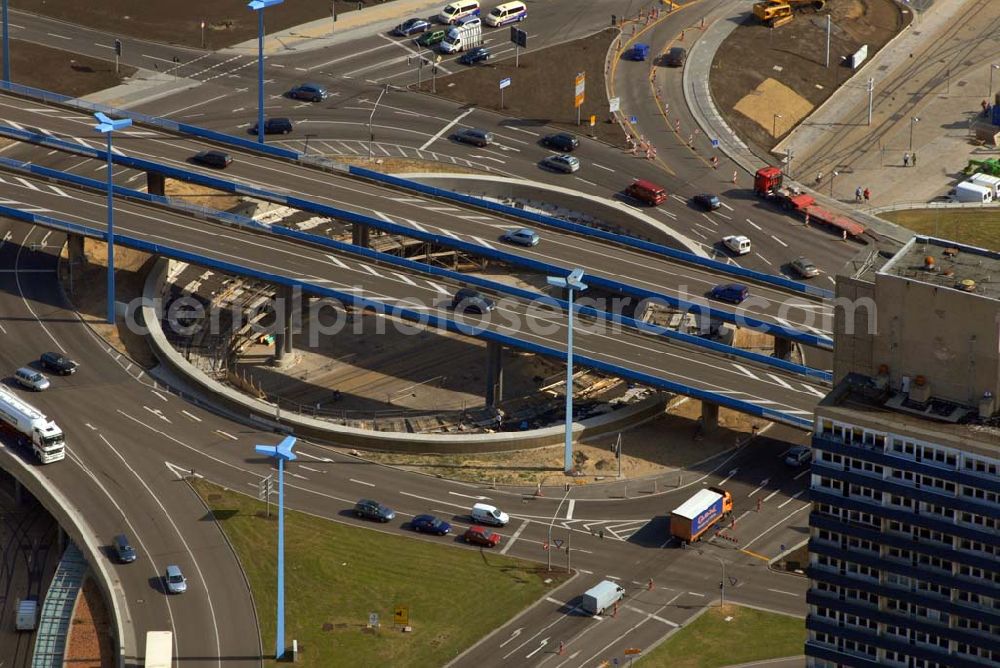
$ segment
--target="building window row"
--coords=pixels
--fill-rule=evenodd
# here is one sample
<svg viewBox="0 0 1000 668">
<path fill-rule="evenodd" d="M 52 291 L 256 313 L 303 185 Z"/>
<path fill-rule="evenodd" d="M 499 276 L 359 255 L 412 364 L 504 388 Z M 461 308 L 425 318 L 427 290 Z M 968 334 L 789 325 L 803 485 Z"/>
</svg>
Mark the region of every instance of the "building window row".
<svg viewBox="0 0 1000 668">
<path fill-rule="evenodd" d="M 994 571 L 976 567 L 969 566 L 961 563 L 958 568 L 958 575 L 971 579 L 990 581 L 996 584 L 1000 584 L 1000 571 Z"/>
<path fill-rule="evenodd" d="M 927 620 L 939 622 L 945 624 L 949 623 L 949 614 L 938 610 L 914 603 L 892 598 L 887 598 L 885 608 L 890 611 Z"/>
<path fill-rule="evenodd" d="M 1000 664 L 1000 649 L 991 649 L 975 646 L 960 642 L 956 644 L 956 654 L 965 657 L 976 659 L 982 659 L 996 664 Z"/>
<path fill-rule="evenodd" d="M 857 602 L 870 605 L 878 606 L 878 595 L 874 593 L 857 589 L 846 587 L 842 587 L 838 585 L 822 581 L 814 581 L 813 585 L 816 590 L 832 595 L 852 603 Z"/>
<path fill-rule="evenodd" d="M 1000 598 L 992 598 L 964 590 L 958 590 L 957 597 L 957 601 L 961 603 L 983 608 L 988 609 L 1000 610 Z"/>
<path fill-rule="evenodd" d="M 831 504 L 821 502 L 814 504 L 814 511 L 818 514 L 846 522 L 850 522 L 876 529 L 880 529 L 881 525 L 880 519 L 875 514 L 854 510 L 850 510 L 838 507 Z"/>
<path fill-rule="evenodd" d="M 963 468 L 967 471 L 973 473 L 995 478 L 1000 478 L 1000 464 L 997 460 L 980 457 L 966 453 L 963 458 Z"/>
<path fill-rule="evenodd" d="M 977 487 L 962 485 L 961 490 L 962 497 L 963 496 L 985 501 L 994 504 L 1000 503 L 1000 494 Z"/>
<path fill-rule="evenodd" d="M 985 528 L 991 531 L 1000 531 L 1000 517 L 988 517 L 978 513 L 964 512 L 959 512 L 959 522 L 966 524 Z"/>
</svg>

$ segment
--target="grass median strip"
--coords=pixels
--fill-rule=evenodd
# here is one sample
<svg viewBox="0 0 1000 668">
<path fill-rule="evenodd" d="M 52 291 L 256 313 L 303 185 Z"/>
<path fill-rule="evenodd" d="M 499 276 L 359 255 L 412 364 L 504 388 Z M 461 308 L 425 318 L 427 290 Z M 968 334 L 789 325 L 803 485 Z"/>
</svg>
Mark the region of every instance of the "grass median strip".
<svg viewBox="0 0 1000 668">
<path fill-rule="evenodd" d="M 286 514 L 286 638 L 299 640 L 299 666 L 320 668 L 355 665 L 441 666 L 561 583 L 566 574 L 548 573 L 543 566 L 499 554 L 495 551 L 457 549 L 450 544 L 457 539 L 450 535 L 437 541 L 417 540 L 337 523 L 290 510 Z M 274 657 L 277 524 L 273 507 L 270 520 L 264 518 L 264 503 L 197 479 L 193 483 L 232 542 L 250 582 L 257 609 L 265 656 Z M 410 633 L 393 627 L 393 615 L 396 605 L 408 608 Z M 368 628 L 369 613 L 379 613 L 381 628 L 377 633 Z"/>
<path fill-rule="evenodd" d="M 921 234 L 930 235 L 992 250 L 1000 250 L 1000 218 L 994 208 L 973 208 L 971 209 L 913 209 L 884 212 L 880 216 Z"/>
<path fill-rule="evenodd" d="M 713 607 L 681 629 L 643 658 L 638 664 L 643 668 L 669 667 L 674 668 L 714 668 L 783 657 L 802 656 L 806 635 L 804 620 L 796 617 L 728 604 L 723 608 Z"/>
</svg>

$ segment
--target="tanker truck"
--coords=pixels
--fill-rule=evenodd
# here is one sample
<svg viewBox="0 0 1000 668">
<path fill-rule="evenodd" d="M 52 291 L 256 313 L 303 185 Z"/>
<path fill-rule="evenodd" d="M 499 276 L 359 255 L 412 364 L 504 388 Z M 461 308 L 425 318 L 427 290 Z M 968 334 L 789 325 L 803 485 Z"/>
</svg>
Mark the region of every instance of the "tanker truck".
<svg viewBox="0 0 1000 668">
<path fill-rule="evenodd" d="M 32 450 L 41 463 L 46 464 L 65 459 L 65 448 L 63 432 L 54 421 L 50 420 L 41 412 L 4 388 L 0 388 L 0 427 L 17 438 L 19 444 L 25 446 L 30 443 Z"/>
</svg>

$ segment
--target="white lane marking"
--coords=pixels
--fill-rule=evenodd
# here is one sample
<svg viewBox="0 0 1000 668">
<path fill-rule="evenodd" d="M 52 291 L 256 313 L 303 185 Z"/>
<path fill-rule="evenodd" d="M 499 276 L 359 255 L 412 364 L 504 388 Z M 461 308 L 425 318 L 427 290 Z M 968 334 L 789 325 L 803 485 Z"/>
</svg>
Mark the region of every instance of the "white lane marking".
<svg viewBox="0 0 1000 668">
<path fill-rule="evenodd" d="M 759 381 L 759 377 L 748 369 L 738 364 L 733 363 L 732 366 L 742 373 L 751 378 Z"/>
<path fill-rule="evenodd" d="M 614 172 L 615 170 L 597 163 L 591 163 L 591 165 L 595 167 L 603 169 L 610 172 Z"/>
<path fill-rule="evenodd" d="M 155 390 L 149 390 L 165 402 L 169 401 L 167 397 L 160 393 Z"/>
<path fill-rule="evenodd" d="M 756 229 L 758 230 L 762 230 L 762 228 L 758 225 L 748 218 L 745 218 L 746 222 L 748 223 Z"/>
<path fill-rule="evenodd" d="M 574 509 L 576 500 L 571 498 L 568 503 L 568 506 L 565 518 L 567 520 L 571 520 L 573 516 Z"/>
<path fill-rule="evenodd" d="M 788 248 L 788 244 L 774 235 L 772 233 L 771 238 L 780 244 L 784 247 Z"/>
<path fill-rule="evenodd" d="M 789 503 L 796 499 L 806 491 L 801 489 L 800 491 L 788 499 L 787 499 L 778 506 L 779 509 L 782 508 Z"/>
<path fill-rule="evenodd" d="M 765 503 L 778 494 L 780 490 L 776 490 L 771 493 L 767 496 L 763 498 L 762 503 Z"/>
<path fill-rule="evenodd" d="M 494 246 L 482 238 L 477 236 L 470 237 L 481 245 L 491 249 L 495 250 Z"/>
<path fill-rule="evenodd" d="M 441 130 L 426 141 L 420 148 L 420 150 L 425 150 L 445 133 L 458 123 L 461 119 L 475 111 L 475 107 L 474 107 L 467 110 L 445 125 Z"/>
<path fill-rule="evenodd" d="M 612 640 L 592 655 L 585 661 L 578 665 L 587 665 L 597 657 L 601 655 L 610 647 L 621 640 L 622 638 L 627 636 L 639 627 L 644 624 L 652 617 L 656 616 L 683 594 L 679 593 L 648 616 L 644 618 L 628 629 L 620 633 Z"/>
<path fill-rule="evenodd" d="M 810 469 L 807 467 L 806 469 L 793 477 L 793 480 L 797 480 L 807 474 L 810 473 Z"/>
<path fill-rule="evenodd" d="M 509 129 L 515 130 L 535 137 L 540 136 L 539 133 L 537 133 L 520 128 L 512 126 L 505 126 Z"/>
<path fill-rule="evenodd" d="M 807 385 L 803 383 L 801 386 L 809 392 L 814 394 L 819 397 L 823 397 L 827 394 L 811 386 Z"/>
<path fill-rule="evenodd" d="M 442 504 L 466 510 L 468 510 L 468 506 L 435 499 L 418 495 L 403 491 L 401 491 L 400 494 L 411 497 L 438 504 Z"/>
<path fill-rule="evenodd" d="M 323 473 L 324 471 L 317 469 L 313 468 L 303 464 L 299 464 L 299 468 L 310 471 L 310 472 L 319 473 Z"/>
<path fill-rule="evenodd" d="M 679 627 L 679 624 L 661 617 L 653 613 L 649 613 L 637 607 L 629 605 L 624 605 L 625 608 L 637 613 L 645 615 L 650 618 L 675 628 Z"/>
<path fill-rule="evenodd" d="M 698 597 L 705 597 L 705 594 L 696 592 L 692 592 L 688 591 L 687 594 Z"/>
<path fill-rule="evenodd" d="M 774 589 L 768 588 L 768 591 L 772 592 L 786 595 L 796 597 L 800 596 L 800 594 Z"/>
<path fill-rule="evenodd" d="M 743 545 L 743 550 L 747 550 L 753 544 L 772 530 L 803 510 L 811 508 L 812 504 L 807 504 L 793 511 L 777 522 L 773 524 L 758 535 Z"/>
<path fill-rule="evenodd" d="M 313 460 L 328 463 L 334 462 L 330 458 L 318 456 L 303 450 L 296 450 L 296 453 L 304 456 L 308 457 Z"/>
<path fill-rule="evenodd" d="M 591 571 L 583 569 L 578 569 L 580 572 L 589 575 L 593 575 L 593 571 Z"/>
<path fill-rule="evenodd" d="M 526 659 L 531 658 L 532 656 L 540 651 L 547 645 L 549 638 L 544 638 L 546 639 L 541 640 L 538 647 L 534 650 L 526 655 L 525 656 Z"/>
<path fill-rule="evenodd" d="M 770 478 L 766 478 L 761 481 L 758 487 L 748 494 L 748 497 L 751 497 L 762 489 L 768 484 Z"/>
<path fill-rule="evenodd" d="M 364 481 L 361 481 L 356 479 L 350 478 L 349 481 L 354 483 L 359 484 L 370 487 L 375 487 L 375 484 Z"/>
<path fill-rule="evenodd" d="M 727 209 L 731 211 L 734 211 L 733 207 L 730 206 L 723 201 L 720 200 L 720 204 Z"/>
<path fill-rule="evenodd" d="M 410 219 L 403 219 L 413 227 L 418 230 L 423 232 L 428 233 L 427 229 L 419 223 Z"/>
<path fill-rule="evenodd" d="M 787 382 L 779 377 L 773 374 L 767 373 L 766 375 L 777 383 L 781 386 L 786 389 L 794 389 L 792 385 Z"/>
<path fill-rule="evenodd" d="M 768 259 L 756 252 L 754 252 L 755 255 L 764 262 L 770 266 L 773 266 L 773 263 L 768 260 Z"/>
<path fill-rule="evenodd" d="M 49 32 L 48 31 L 47 35 L 53 37 L 66 40 L 71 40 L 72 38 L 71 37 L 58 34 Z"/>
<path fill-rule="evenodd" d="M 480 495 L 467 495 L 452 491 L 447 492 L 451 495 L 472 499 L 478 501 L 491 500 L 491 497 L 484 496 Z"/>
<path fill-rule="evenodd" d="M 181 412 L 188 417 L 193 420 L 197 422 L 201 422 L 202 420 L 198 417 L 187 411 L 183 409 L 182 408 Z"/>
<path fill-rule="evenodd" d="M 360 268 L 372 275 L 380 277 L 382 276 L 373 268 L 369 265 L 365 264 L 359 264 Z"/>
<path fill-rule="evenodd" d="M 224 431 L 217 429 L 214 432 L 232 440 L 238 440 L 238 437 L 232 435 Z"/>
<path fill-rule="evenodd" d="M 451 291 L 436 283 L 432 281 L 426 280 L 424 281 L 437 291 L 442 294 L 446 295 L 451 294 Z"/>
<path fill-rule="evenodd" d="M 617 581 L 621 580 L 621 578 L 617 576 L 611 575 L 607 574 L 609 575 L 605 575 L 606 578 Z"/>
<path fill-rule="evenodd" d="M 348 265 L 335 256 L 330 254 L 326 254 L 326 256 L 331 262 L 339 267 L 345 269 L 349 269 Z"/>
<path fill-rule="evenodd" d="M 500 553 L 505 555 L 517 540 L 526 527 L 530 524 L 530 520 L 525 519 L 521 525 L 510 538 L 500 551 Z"/>
<path fill-rule="evenodd" d="M 147 406 L 143 405 L 143 408 L 152 414 L 156 415 L 158 417 L 162 420 L 166 421 L 168 423 L 172 423 L 166 416 L 165 417 L 159 409 L 154 409 Z"/>
<path fill-rule="evenodd" d="M 394 272 L 391 272 L 398 278 L 405 283 L 415 286 L 417 284 L 413 280 L 402 274 Z"/>
</svg>

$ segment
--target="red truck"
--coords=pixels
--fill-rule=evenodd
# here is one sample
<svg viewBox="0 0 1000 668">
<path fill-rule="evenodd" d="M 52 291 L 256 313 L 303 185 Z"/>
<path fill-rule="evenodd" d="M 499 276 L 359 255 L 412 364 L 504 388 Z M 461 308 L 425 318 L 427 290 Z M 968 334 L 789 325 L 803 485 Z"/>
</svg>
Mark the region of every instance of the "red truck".
<svg viewBox="0 0 1000 668">
<path fill-rule="evenodd" d="M 795 187 L 783 185 L 783 174 L 778 167 L 769 166 L 757 170 L 754 181 L 754 191 L 759 196 L 773 200 L 786 209 L 798 211 L 804 214 L 807 222 L 820 222 L 831 226 L 842 232 L 845 236 L 858 237 L 866 231 L 864 226 L 843 216 L 817 206 L 815 198 Z"/>
</svg>

